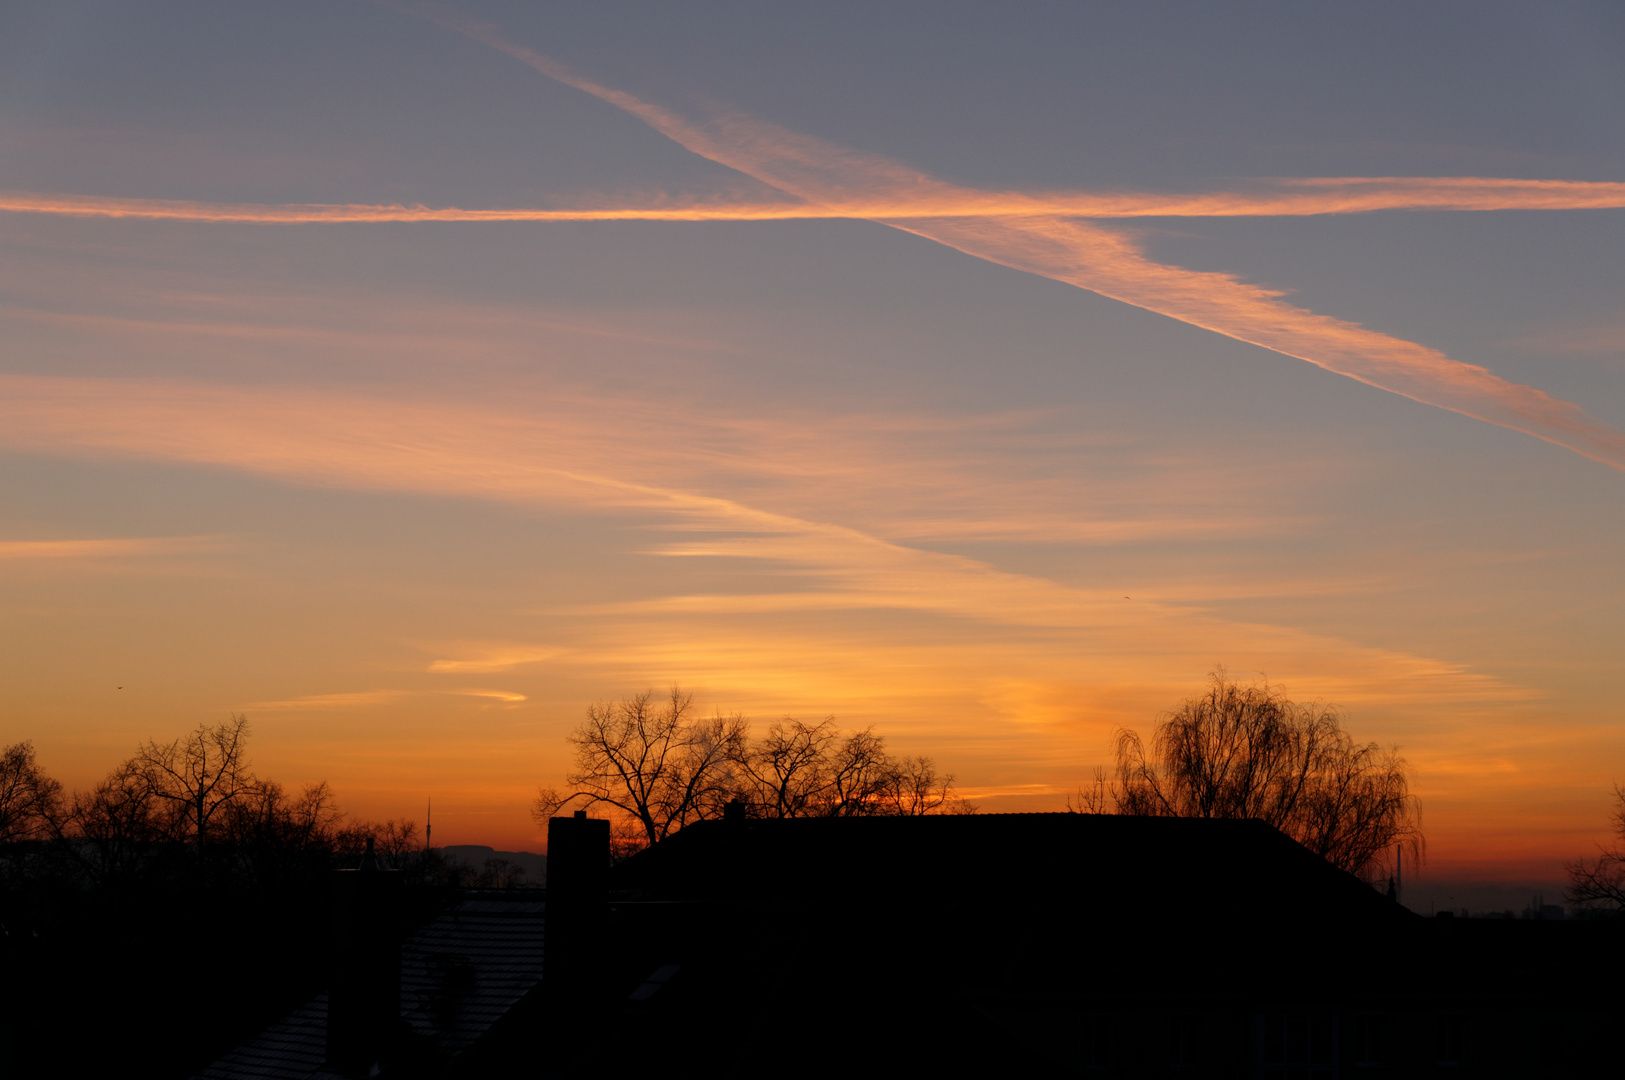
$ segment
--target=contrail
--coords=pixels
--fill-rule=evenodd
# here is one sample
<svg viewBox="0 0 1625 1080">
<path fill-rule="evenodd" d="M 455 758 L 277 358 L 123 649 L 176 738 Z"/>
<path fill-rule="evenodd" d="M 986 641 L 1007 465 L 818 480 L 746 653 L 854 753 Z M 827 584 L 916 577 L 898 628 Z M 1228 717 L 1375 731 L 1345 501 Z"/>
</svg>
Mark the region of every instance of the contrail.
<svg viewBox="0 0 1625 1080">
<path fill-rule="evenodd" d="M 493 209 L 434 208 L 423 206 L 348 204 L 257 204 L 63 195 L 31 192 L 0 192 L 0 211 L 58 216 L 142 219 L 214 223 L 284 224 L 325 223 L 579 221 L 634 220 L 700 221 L 713 220 L 760 220 L 862 216 L 834 214 L 820 207 L 807 208 L 788 203 L 783 205 L 717 204 L 690 206 L 609 207 L 578 209 L 497 208 Z"/>
<path fill-rule="evenodd" d="M 260 204 L 85 196 L 32 192 L 0 192 L 0 211 L 65 216 L 231 223 L 546 222 L 637 220 L 668 221 L 762 221 L 766 220 L 1072 217 L 1086 218 L 1315 216 L 1401 210 L 1489 211 L 1625 208 L 1625 183 L 1473 178 L 1394 178 L 1269 178 L 1239 190 L 1189 193 L 1121 192 L 979 192 L 962 190 L 909 199 L 832 200 L 820 203 L 681 202 L 652 199 L 649 205 L 591 206 L 556 208 L 468 208 L 357 204 Z"/>
<path fill-rule="evenodd" d="M 1625 434 L 1587 415 L 1577 406 L 1450 357 L 1435 349 L 1283 303 L 1278 292 L 1246 283 L 1229 274 L 1192 271 L 1151 261 L 1124 235 L 1064 216 L 997 214 L 974 217 L 910 217 L 878 213 L 873 219 L 989 261 L 1048 277 L 1307 362 L 1405 397 L 1526 433 L 1625 472 Z M 887 159 L 837 146 L 736 112 L 720 111 L 699 122 L 579 75 L 557 61 L 501 37 L 493 27 L 433 12 L 425 16 L 517 59 L 545 75 L 623 109 L 690 151 L 743 173 L 806 202 L 830 206 L 901 203 L 926 207 L 979 196 Z M 1451 191 L 1452 180 L 1423 182 L 1416 190 Z M 1324 182 L 1309 181 L 1298 186 L 1315 193 Z"/>
</svg>

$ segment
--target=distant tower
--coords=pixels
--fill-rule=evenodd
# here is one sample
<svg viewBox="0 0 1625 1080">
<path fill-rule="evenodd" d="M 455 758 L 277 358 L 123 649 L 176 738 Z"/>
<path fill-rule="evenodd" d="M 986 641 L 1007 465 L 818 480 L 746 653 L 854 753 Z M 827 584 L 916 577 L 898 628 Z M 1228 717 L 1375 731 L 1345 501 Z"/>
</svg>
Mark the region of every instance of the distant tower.
<svg viewBox="0 0 1625 1080">
<path fill-rule="evenodd" d="M 432 796 L 428 800 L 426 815 L 426 839 L 425 844 L 426 850 L 432 849 Z"/>
</svg>

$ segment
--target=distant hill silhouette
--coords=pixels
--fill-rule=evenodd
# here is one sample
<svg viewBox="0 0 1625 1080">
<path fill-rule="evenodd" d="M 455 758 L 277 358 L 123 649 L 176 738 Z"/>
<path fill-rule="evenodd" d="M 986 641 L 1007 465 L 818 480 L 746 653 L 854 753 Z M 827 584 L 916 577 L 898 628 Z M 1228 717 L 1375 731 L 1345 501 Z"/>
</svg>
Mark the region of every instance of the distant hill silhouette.
<svg viewBox="0 0 1625 1080">
<path fill-rule="evenodd" d="M 477 874 L 483 870 L 488 860 L 502 859 L 524 871 L 524 884 L 538 886 L 546 885 L 547 859 L 545 855 L 528 852 L 518 852 L 497 850 L 485 845 L 450 845 L 436 849 L 445 857 L 465 865 Z"/>
</svg>

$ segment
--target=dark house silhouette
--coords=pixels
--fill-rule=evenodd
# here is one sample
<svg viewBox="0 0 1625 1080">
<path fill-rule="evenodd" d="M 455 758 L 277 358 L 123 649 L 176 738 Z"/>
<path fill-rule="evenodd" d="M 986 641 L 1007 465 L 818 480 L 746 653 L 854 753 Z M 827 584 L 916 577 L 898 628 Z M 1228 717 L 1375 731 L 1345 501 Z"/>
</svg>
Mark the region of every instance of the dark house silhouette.
<svg viewBox="0 0 1625 1080">
<path fill-rule="evenodd" d="M 1601 956 L 1622 957 L 1619 924 L 1449 921 L 1421 918 L 1260 822 L 1062 814 L 723 821 L 694 825 L 614 869 L 604 970 L 616 984 L 581 988 L 598 1001 L 619 1000 L 605 1030 L 621 1031 L 620 1076 L 654 1071 L 698 1031 L 726 1029 L 705 1057 L 707 1074 L 849 1075 L 1354 1076 L 1575 1076 L 1618 1046 L 1620 995 L 1613 982 L 1581 992 Z M 595 1069 L 591 1051 L 569 1061 L 558 1046 L 559 1075 L 590 1075 Z"/>
<path fill-rule="evenodd" d="M 1588 974 L 1612 975 L 1623 945 L 1618 923 L 1422 919 L 1262 823 L 1062 814 L 751 821 L 741 816 L 691 825 L 657 846 L 608 869 L 608 823 L 579 817 L 551 823 L 544 980 L 501 1010 L 455 1054 L 386 1056 L 384 1075 L 597 1077 L 666 1075 L 753 1076 L 1039 1075 L 1241 1077 L 1577 1076 L 1618 1042 L 1621 997 L 1614 979 L 1591 991 Z"/>
</svg>

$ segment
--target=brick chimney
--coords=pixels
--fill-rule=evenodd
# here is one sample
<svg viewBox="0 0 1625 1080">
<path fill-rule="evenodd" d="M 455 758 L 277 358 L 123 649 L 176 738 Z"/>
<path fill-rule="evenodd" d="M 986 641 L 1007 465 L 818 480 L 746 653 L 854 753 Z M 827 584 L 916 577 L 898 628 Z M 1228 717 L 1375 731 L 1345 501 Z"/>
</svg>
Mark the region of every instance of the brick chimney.
<svg viewBox="0 0 1625 1080">
<path fill-rule="evenodd" d="M 370 837 L 364 856 L 358 869 L 333 871 L 333 927 L 331 984 L 328 998 L 327 1067 L 348 1075 L 365 1076 L 389 1054 L 400 1024 L 401 950 L 401 884 L 399 872 L 379 869 Z"/>
<path fill-rule="evenodd" d="M 607 876 L 609 865 L 609 821 L 588 818 L 585 811 L 576 811 L 572 818 L 550 818 L 548 830 L 546 907 L 543 966 L 543 985 L 549 995 L 558 999 L 594 992 L 601 967 L 608 911 Z"/>
</svg>

